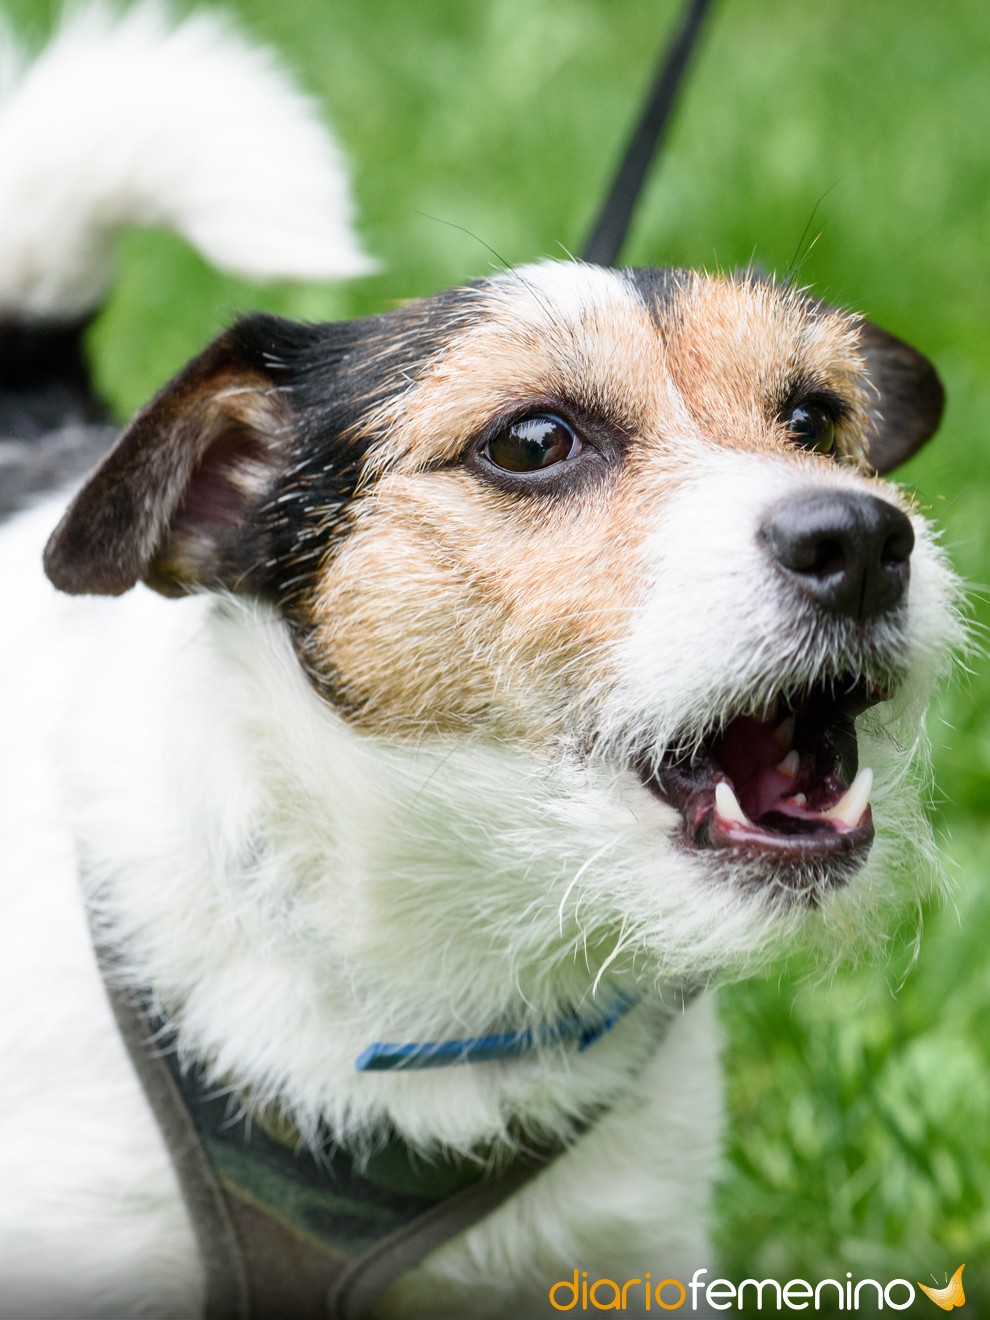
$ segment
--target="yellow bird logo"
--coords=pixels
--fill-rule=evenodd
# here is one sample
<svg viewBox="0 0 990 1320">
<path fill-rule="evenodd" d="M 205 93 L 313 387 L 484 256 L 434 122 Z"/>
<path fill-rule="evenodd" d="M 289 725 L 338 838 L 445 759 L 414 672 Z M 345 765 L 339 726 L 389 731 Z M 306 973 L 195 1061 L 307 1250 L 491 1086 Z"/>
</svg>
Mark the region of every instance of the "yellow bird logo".
<svg viewBox="0 0 990 1320">
<path fill-rule="evenodd" d="M 962 1307 L 965 1303 L 965 1297 L 961 1276 L 966 1264 L 962 1264 L 957 1269 L 945 1287 L 941 1288 L 927 1286 L 919 1282 L 919 1286 L 926 1295 L 938 1306 L 945 1311 L 950 1311 L 956 1306 Z"/>
</svg>

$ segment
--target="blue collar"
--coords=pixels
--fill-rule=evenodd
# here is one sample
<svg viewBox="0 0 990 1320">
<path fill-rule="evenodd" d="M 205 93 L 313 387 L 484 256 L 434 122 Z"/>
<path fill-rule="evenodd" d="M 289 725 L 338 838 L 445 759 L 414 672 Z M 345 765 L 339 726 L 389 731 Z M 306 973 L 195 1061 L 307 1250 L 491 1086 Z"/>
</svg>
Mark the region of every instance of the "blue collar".
<svg viewBox="0 0 990 1320">
<path fill-rule="evenodd" d="M 575 1012 L 549 1024 L 526 1029 L 462 1039 L 419 1043 L 374 1043 L 362 1052 L 355 1061 L 356 1069 L 362 1071 L 382 1071 L 439 1067 L 520 1057 L 544 1046 L 577 1041 L 578 1052 L 585 1050 L 610 1030 L 623 1015 L 639 1001 L 635 998 L 621 995 L 611 1001 L 608 1008 L 599 1010 L 595 1017 L 585 1017 Z"/>
</svg>

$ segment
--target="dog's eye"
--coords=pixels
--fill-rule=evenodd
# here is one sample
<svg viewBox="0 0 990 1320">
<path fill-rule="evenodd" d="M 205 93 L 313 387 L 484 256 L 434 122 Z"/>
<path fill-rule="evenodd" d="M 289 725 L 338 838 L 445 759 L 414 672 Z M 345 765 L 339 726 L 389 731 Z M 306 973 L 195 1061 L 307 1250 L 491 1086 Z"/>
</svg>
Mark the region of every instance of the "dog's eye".
<svg viewBox="0 0 990 1320">
<path fill-rule="evenodd" d="M 496 467 L 514 473 L 534 472 L 576 457 L 582 447 L 580 439 L 569 425 L 556 415 L 539 413 L 516 421 L 506 426 L 488 441 L 483 452 Z"/>
<path fill-rule="evenodd" d="M 793 408 L 786 420 L 787 429 L 792 440 L 810 451 L 825 454 L 831 453 L 835 446 L 836 418 L 835 413 L 827 404 L 817 401 L 808 400 Z"/>
</svg>

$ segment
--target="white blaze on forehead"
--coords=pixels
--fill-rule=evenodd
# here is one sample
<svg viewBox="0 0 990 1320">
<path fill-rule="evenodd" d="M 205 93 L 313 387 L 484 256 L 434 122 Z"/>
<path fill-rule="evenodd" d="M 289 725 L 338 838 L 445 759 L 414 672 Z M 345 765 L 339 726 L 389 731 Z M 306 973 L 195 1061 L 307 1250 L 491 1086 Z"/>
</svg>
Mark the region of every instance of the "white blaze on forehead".
<svg viewBox="0 0 990 1320">
<path fill-rule="evenodd" d="M 616 314 L 629 313 L 631 303 L 638 313 L 643 309 L 635 287 L 624 273 L 583 263 L 547 261 L 516 267 L 494 278 L 489 286 L 493 295 L 503 293 L 512 299 L 512 310 L 525 317 L 528 304 L 533 324 L 550 321 L 564 325 L 578 326 L 588 317 L 598 318 L 610 312 Z"/>
</svg>

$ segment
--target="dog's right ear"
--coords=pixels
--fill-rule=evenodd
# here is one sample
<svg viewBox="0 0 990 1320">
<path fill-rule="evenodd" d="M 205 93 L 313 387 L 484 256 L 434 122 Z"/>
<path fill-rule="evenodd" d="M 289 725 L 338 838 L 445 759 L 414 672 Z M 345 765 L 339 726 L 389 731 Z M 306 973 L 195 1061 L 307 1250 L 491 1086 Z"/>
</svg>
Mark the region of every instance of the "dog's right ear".
<svg viewBox="0 0 990 1320">
<path fill-rule="evenodd" d="M 141 579 L 166 595 L 178 595 L 200 586 L 235 585 L 250 515 L 267 496 L 289 459 L 295 425 L 288 398 L 274 377 L 288 324 L 269 317 L 254 317 L 233 327 L 179 373 L 132 422 L 108 456 L 88 479 L 49 540 L 44 559 L 45 571 L 56 588 L 72 594 L 120 595 Z"/>
</svg>

